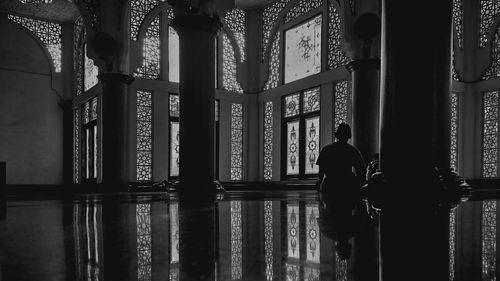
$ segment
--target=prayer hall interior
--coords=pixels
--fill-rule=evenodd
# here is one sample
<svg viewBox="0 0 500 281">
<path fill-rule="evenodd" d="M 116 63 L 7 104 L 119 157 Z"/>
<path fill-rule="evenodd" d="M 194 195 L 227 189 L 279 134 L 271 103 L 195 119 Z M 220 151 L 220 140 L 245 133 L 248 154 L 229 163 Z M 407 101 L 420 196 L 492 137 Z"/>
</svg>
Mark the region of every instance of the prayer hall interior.
<svg viewBox="0 0 500 281">
<path fill-rule="evenodd" d="M 396 0 L 0 0 L 0 280 L 151 281 L 223 281 L 404 280 L 495 281 L 499 275 L 500 253 L 495 245 L 500 238 L 500 205 L 500 60 L 500 0 L 424 0 L 417 2 Z M 362 180 L 356 208 L 348 210 L 348 220 L 338 214 L 344 199 L 337 183 L 327 197 L 320 189 L 318 158 L 322 148 L 335 141 L 335 129 L 344 122 L 353 130 L 349 143 L 359 150 L 366 165 L 379 153 L 379 167 L 371 177 Z"/>
</svg>

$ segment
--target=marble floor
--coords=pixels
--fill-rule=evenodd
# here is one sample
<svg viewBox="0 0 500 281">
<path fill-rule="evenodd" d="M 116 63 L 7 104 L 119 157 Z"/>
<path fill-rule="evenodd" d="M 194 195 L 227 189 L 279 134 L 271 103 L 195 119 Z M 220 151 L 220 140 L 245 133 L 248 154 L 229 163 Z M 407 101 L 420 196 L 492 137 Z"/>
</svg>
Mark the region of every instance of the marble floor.
<svg viewBox="0 0 500 281">
<path fill-rule="evenodd" d="M 378 275 L 377 226 L 376 212 L 367 212 L 373 216 L 357 216 L 346 222 L 331 214 L 331 210 L 315 191 L 292 191 L 287 192 L 228 192 L 219 200 L 202 203 L 187 203 L 168 193 L 153 193 L 88 195 L 59 200 L 8 200 L 5 220 L 0 221 L 1 249 L 1 280 L 107 280 L 173 280 L 357 280 L 361 275 L 375 281 Z M 497 199 L 473 199 L 459 205 L 450 213 L 450 280 L 496 280 L 497 270 L 497 208 Z M 364 243 L 357 243 L 351 238 L 362 232 Z M 346 238 L 349 245 L 337 243 L 340 237 Z"/>
</svg>

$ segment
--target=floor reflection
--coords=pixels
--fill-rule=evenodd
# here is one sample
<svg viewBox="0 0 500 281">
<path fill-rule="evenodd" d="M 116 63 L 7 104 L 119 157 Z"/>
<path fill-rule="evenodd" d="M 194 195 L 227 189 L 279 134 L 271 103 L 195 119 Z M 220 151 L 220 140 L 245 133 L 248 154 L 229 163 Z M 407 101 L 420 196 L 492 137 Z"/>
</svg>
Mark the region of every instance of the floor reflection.
<svg viewBox="0 0 500 281">
<path fill-rule="evenodd" d="M 245 280 L 282 280 L 291 281 L 336 280 L 340 281 L 363 280 L 358 271 L 370 272 L 373 281 L 377 279 L 376 272 L 365 269 L 378 262 L 377 257 L 355 231 L 366 234 L 363 239 L 376 243 L 365 236 L 376 224 L 367 224 L 369 228 L 357 227 L 349 238 L 352 248 L 349 259 L 342 259 L 337 252 L 338 224 L 328 224 L 333 219 L 322 213 L 323 205 L 316 194 L 301 196 L 286 196 L 247 200 L 242 195 L 200 205 L 178 201 L 174 198 L 153 199 L 149 196 L 123 200 L 110 200 L 101 197 L 83 198 L 67 202 L 55 201 L 13 201 L 8 203 L 3 242 L 2 280 L 135 280 L 142 281 L 165 280 Z M 497 280 L 497 200 L 466 201 L 450 212 L 450 280 Z"/>
</svg>

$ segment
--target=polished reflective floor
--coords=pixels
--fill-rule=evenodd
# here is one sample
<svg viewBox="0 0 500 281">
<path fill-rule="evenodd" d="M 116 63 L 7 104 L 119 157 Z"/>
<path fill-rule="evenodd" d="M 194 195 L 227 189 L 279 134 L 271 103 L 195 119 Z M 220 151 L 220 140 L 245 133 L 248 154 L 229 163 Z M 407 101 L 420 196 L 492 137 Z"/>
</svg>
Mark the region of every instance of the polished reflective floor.
<svg viewBox="0 0 500 281">
<path fill-rule="evenodd" d="M 214 280 L 356 280 L 363 274 L 364 278 L 378 275 L 377 213 L 366 213 L 373 216 L 357 216 L 348 222 L 331 213 L 332 209 L 314 191 L 268 193 L 226 193 L 224 198 L 206 203 L 185 203 L 166 193 L 79 196 L 68 200 L 12 200 L 7 202 L 7 213 L 5 221 L 1 221 L 2 261 L 1 266 L 2 280 L 172 280 Z M 497 280 L 497 201 L 493 199 L 465 201 L 450 213 L 450 280 Z M 349 244 L 339 244 L 343 237 Z"/>
</svg>

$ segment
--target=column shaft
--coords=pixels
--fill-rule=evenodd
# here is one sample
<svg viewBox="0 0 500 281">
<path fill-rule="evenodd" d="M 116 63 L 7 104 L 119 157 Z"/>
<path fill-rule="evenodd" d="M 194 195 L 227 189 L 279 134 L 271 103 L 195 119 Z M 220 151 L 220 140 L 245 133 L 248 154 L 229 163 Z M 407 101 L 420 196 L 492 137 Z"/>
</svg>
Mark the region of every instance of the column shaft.
<svg viewBox="0 0 500 281">
<path fill-rule="evenodd" d="M 383 187 L 385 198 L 380 220 L 381 254 L 381 276 L 384 281 L 400 280 L 403 275 L 406 280 L 424 280 L 431 274 L 433 280 L 448 280 L 448 240 L 449 208 L 440 205 L 443 186 L 439 178 L 449 167 L 450 155 L 450 115 L 449 98 L 451 78 L 451 56 L 452 0 L 436 1 L 425 0 L 410 9 L 404 1 L 392 0 L 384 0 L 382 7 L 382 42 L 381 85 L 382 104 L 381 127 L 381 168 L 388 183 Z M 425 269 L 421 267 L 422 257 L 425 257 Z"/>
<path fill-rule="evenodd" d="M 127 110 L 127 86 L 133 79 L 132 77 L 118 73 L 105 73 L 99 76 L 103 87 L 102 98 L 102 128 L 101 132 L 102 136 L 102 148 L 101 152 L 102 158 L 102 183 L 106 189 L 120 188 L 119 189 L 125 188 L 128 181 L 128 150 L 127 141 L 128 137 L 127 124 L 128 119 Z"/>
<path fill-rule="evenodd" d="M 179 36 L 180 64 L 180 82 L 179 86 L 180 94 L 180 149 L 179 178 L 183 189 L 202 188 L 213 185 L 214 175 L 214 106 L 215 84 L 214 78 L 215 52 L 215 33 L 212 29 L 216 20 L 204 15 L 185 15 L 180 17 L 176 17 L 173 24 L 177 29 Z"/>
<path fill-rule="evenodd" d="M 380 62 L 378 58 L 368 59 L 356 60 L 350 63 L 348 67 L 352 74 L 353 94 L 353 124 L 352 128 L 353 134 L 353 143 L 360 151 L 366 163 L 370 161 L 374 153 L 378 152 L 379 126 L 379 107 L 380 103 L 379 86 L 379 70 Z"/>
</svg>

